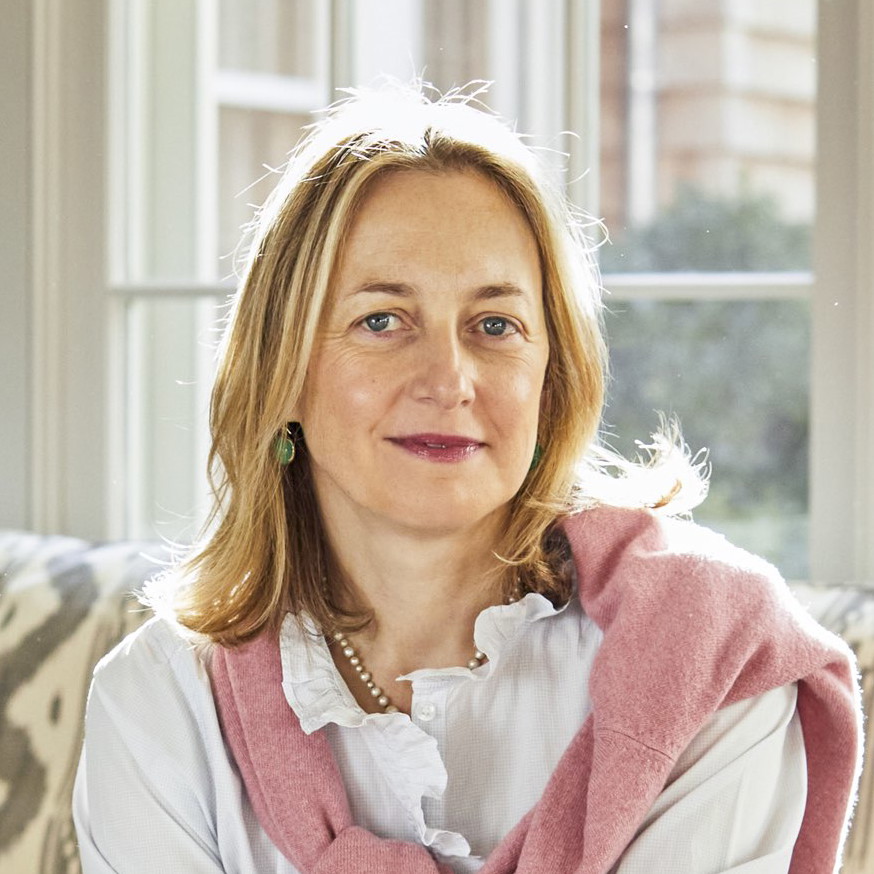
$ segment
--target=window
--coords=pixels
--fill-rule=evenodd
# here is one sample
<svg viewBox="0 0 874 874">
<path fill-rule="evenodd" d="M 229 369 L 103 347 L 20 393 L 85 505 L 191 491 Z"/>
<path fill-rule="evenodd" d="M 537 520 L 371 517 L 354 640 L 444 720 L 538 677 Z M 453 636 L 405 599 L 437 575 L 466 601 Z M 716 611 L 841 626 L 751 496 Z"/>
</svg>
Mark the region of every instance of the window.
<svg viewBox="0 0 874 874">
<path fill-rule="evenodd" d="M 10 389 L 27 400 L 25 424 L 8 433 L 19 450 L 3 469 L 17 482 L 22 457 L 29 470 L 18 499 L 17 524 L 94 536 L 190 537 L 203 510 L 204 420 L 216 330 L 232 279 L 233 239 L 310 110 L 327 102 L 336 85 L 367 82 L 382 69 L 404 78 L 421 71 L 443 88 L 475 78 L 497 80 L 488 102 L 546 145 L 570 153 L 568 183 L 576 201 L 608 220 L 615 243 L 603 250 L 618 378 L 606 419 L 618 430 L 645 437 L 656 406 L 681 413 L 690 443 L 711 443 L 717 479 L 725 450 L 712 437 L 749 427 L 738 443 L 758 465 L 757 440 L 786 444 L 775 475 L 757 467 L 746 474 L 754 502 L 776 498 L 781 530 L 769 533 L 786 572 L 833 583 L 874 579 L 874 471 L 866 458 L 872 441 L 874 233 L 874 12 L 865 1 L 732 3 L 481 0 L 257 0 L 132 0 L 104 5 L 72 0 L 64 4 L 15 4 L 9 32 L 33 32 L 26 66 L 34 71 L 19 103 L 30 119 L 29 158 L 19 158 L 33 258 L 15 274 L 34 297 L 15 317 L 29 330 L 27 348 L 12 347 L 23 376 Z M 715 220 L 741 210 L 772 229 L 775 212 L 783 230 L 742 269 L 727 271 L 718 246 L 709 248 L 709 263 L 661 250 L 656 229 L 705 213 Z M 795 149 L 776 176 L 724 154 L 694 155 L 682 132 L 714 144 L 718 131 L 748 152 L 766 143 Z M 648 396 L 667 355 L 667 374 L 682 367 L 685 395 L 675 384 Z M 698 410 L 709 403 L 728 420 L 698 434 Z M 6 53 L 4 81 L 20 81 L 21 57 Z M 623 419 L 620 381 L 643 419 Z M 766 323 L 778 333 L 756 349 L 748 342 Z M 774 397 L 753 395 L 774 385 L 762 372 L 779 378 L 777 426 Z M 714 505 L 730 505 L 736 498 L 714 480 Z M 760 524 L 745 508 L 738 518 L 758 537 Z M 725 350 L 728 358 L 708 360 L 689 349 Z M 688 91 L 693 60 L 708 67 Z M 733 406 L 735 397 L 760 404 L 745 411 Z M 719 336 L 719 332 L 736 336 L 740 352 Z M 561 129 L 579 132 L 579 138 L 554 136 Z M 717 386 L 708 374 L 730 377 Z"/>
<path fill-rule="evenodd" d="M 559 2 L 538 4 L 449 0 L 423 2 L 360 0 L 341 5 L 344 15 L 320 0 L 223 0 L 216 2 L 172 4 L 133 2 L 112 6 L 113 32 L 124 68 L 109 113 L 124 120 L 114 133 L 115 172 L 109 186 L 118 196 L 111 204 L 111 223 L 116 230 L 112 295 L 121 307 L 121 374 L 114 405 L 125 411 L 118 433 L 127 449 L 120 478 L 126 485 L 119 504 L 119 532 L 146 538 L 159 534 L 182 542 L 194 536 L 209 504 L 204 475 L 208 438 L 205 428 L 212 353 L 225 296 L 233 285 L 234 254 L 241 230 L 276 182 L 276 173 L 312 115 L 332 99 L 332 68 L 342 63 L 352 85 L 368 84 L 387 74 L 406 80 L 421 72 L 442 91 L 476 80 L 497 80 L 489 98 L 528 123 L 525 128 L 545 131 L 544 144 L 554 145 L 555 132 L 562 128 L 561 93 L 549 85 L 562 80 L 562 57 L 549 50 L 562 42 L 562 8 Z M 518 59 L 524 69 L 511 69 Z"/>
<path fill-rule="evenodd" d="M 769 4 L 629 0 L 605 5 L 602 20 L 602 80 L 601 208 L 613 241 L 601 249 L 609 311 L 608 324 L 614 377 L 606 421 L 625 454 L 656 425 L 654 409 L 679 417 L 691 448 L 707 447 L 713 471 L 709 498 L 695 515 L 736 542 L 771 559 L 791 578 L 808 578 L 808 504 L 809 490 L 811 231 L 815 218 L 816 12 L 815 1 Z"/>
</svg>

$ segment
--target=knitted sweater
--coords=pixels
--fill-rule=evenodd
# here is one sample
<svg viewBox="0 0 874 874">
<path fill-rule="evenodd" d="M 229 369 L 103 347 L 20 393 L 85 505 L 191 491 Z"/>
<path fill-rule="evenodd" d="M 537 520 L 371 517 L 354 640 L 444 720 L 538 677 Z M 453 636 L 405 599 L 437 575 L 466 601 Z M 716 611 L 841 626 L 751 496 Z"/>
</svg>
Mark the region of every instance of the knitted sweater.
<svg viewBox="0 0 874 874">
<path fill-rule="evenodd" d="M 721 537 L 689 523 L 661 519 L 648 512 L 601 508 L 580 513 L 563 524 L 575 561 L 581 606 L 605 633 L 589 679 L 593 711 L 568 746 L 538 803 L 487 858 L 481 874 L 606 874 L 621 856 L 664 785 L 678 756 L 717 709 L 794 681 L 798 683 L 798 710 L 804 735 L 808 769 L 808 803 L 793 855 L 790 874 L 825 874 L 834 870 L 845 837 L 860 767 L 861 721 L 853 658 L 847 646 L 810 620 L 768 563 L 728 545 Z M 267 633 L 235 649 L 217 648 L 212 663 L 213 689 L 222 728 L 262 827 L 285 856 L 305 874 L 344 874 L 350 870 L 404 874 L 449 871 L 419 845 L 381 839 L 353 824 L 339 771 L 323 732 L 305 736 L 283 695 L 278 640 Z"/>
</svg>

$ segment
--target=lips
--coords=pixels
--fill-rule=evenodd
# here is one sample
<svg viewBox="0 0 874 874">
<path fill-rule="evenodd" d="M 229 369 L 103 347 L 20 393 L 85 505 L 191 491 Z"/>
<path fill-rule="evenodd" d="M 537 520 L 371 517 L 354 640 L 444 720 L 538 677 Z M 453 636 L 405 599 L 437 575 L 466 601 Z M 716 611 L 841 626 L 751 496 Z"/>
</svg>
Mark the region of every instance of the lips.
<svg viewBox="0 0 874 874">
<path fill-rule="evenodd" d="M 485 444 L 480 441 L 464 436 L 426 433 L 389 438 L 391 443 L 410 453 L 426 460 L 451 463 L 463 461 L 475 455 Z"/>
</svg>

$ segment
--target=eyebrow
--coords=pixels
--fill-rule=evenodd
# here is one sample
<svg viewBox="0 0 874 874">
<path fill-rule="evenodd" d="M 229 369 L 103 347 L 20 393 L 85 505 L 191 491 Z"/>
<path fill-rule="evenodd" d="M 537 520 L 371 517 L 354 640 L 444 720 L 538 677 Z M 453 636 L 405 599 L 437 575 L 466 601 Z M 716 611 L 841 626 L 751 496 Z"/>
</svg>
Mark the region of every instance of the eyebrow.
<svg viewBox="0 0 874 874">
<path fill-rule="evenodd" d="M 473 295 L 474 300 L 487 300 L 505 297 L 526 297 L 526 292 L 516 284 L 511 282 L 487 284 L 476 289 Z M 353 294 L 381 293 L 401 297 L 415 297 L 416 291 L 412 286 L 402 283 L 375 281 L 364 284 L 355 290 Z"/>
</svg>

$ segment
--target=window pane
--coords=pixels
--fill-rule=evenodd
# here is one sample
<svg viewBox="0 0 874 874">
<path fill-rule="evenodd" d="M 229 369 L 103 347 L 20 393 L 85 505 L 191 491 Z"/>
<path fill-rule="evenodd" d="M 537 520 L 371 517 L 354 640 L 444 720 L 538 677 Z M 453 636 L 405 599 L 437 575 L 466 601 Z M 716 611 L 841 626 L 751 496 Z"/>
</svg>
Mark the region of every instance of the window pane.
<svg viewBox="0 0 874 874">
<path fill-rule="evenodd" d="M 424 67 L 426 78 L 443 91 L 464 85 L 471 81 L 489 79 L 487 33 L 487 3 L 480 0 L 430 0 L 424 6 Z"/>
<path fill-rule="evenodd" d="M 352 0 L 354 27 L 351 50 L 352 85 L 366 86 L 386 75 L 406 82 L 419 76 L 442 92 L 477 81 L 491 83 L 481 100 L 527 134 L 537 136 L 536 144 L 560 150 L 567 144 L 560 134 L 566 125 L 564 84 L 566 76 L 567 4 L 560 0 L 538 0 L 537 4 L 523 0 Z"/>
<path fill-rule="evenodd" d="M 208 507 L 205 465 L 209 442 L 207 418 L 220 311 L 216 301 L 210 298 L 155 297 L 139 296 L 126 302 L 125 335 L 125 404 L 126 510 L 125 528 L 129 537 L 148 539 L 160 536 L 181 542 L 192 541 L 204 519 Z"/>
<path fill-rule="evenodd" d="M 488 0 L 354 0 L 353 74 L 358 81 L 349 84 L 366 85 L 385 75 L 407 82 L 418 75 L 444 92 L 454 86 L 462 86 L 474 79 L 491 79 L 488 51 Z M 511 19 L 515 13 L 509 8 L 508 14 Z"/>
<path fill-rule="evenodd" d="M 807 573 L 808 441 L 808 365 L 809 332 L 807 304 L 794 301 L 667 302 L 659 301 L 613 302 L 607 324 L 611 348 L 612 382 L 606 418 L 609 443 L 626 456 L 636 455 L 635 438 L 645 442 L 658 423 L 655 410 L 679 416 L 685 438 L 693 451 L 707 447 L 713 470 L 710 495 L 695 515 L 695 520 L 721 531 L 735 542 L 772 560 L 788 578 L 804 578 Z"/>
<path fill-rule="evenodd" d="M 322 52 L 316 35 L 325 5 L 321 0 L 221 0 L 219 27 L 219 66 L 223 69 L 309 78 L 321 75 Z"/>
<path fill-rule="evenodd" d="M 253 219 L 255 207 L 261 205 L 278 181 L 277 171 L 282 169 L 290 151 L 300 137 L 302 127 L 313 120 L 308 114 L 280 113 L 230 107 L 222 107 L 220 112 L 219 167 L 219 191 L 218 196 L 220 277 L 232 274 L 232 255 L 240 240 L 242 227 Z"/>
<path fill-rule="evenodd" d="M 602 249 L 602 267 L 607 271 L 724 270 L 802 270 L 810 267 L 809 230 L 814 213 L 815 81 L 816 0 L 777 0 L 767 3 L 725 3 L 711 0 L 627 0 L 602 5 L 602 212 L 614 244 Z"/>
</svg>

